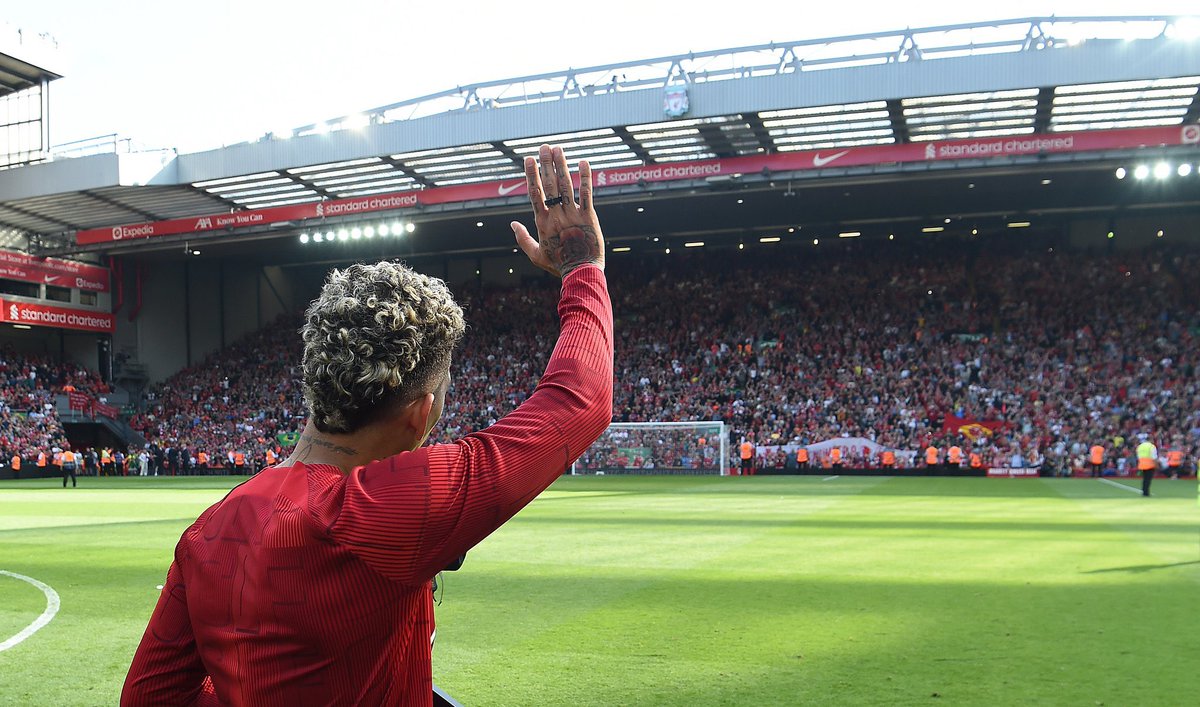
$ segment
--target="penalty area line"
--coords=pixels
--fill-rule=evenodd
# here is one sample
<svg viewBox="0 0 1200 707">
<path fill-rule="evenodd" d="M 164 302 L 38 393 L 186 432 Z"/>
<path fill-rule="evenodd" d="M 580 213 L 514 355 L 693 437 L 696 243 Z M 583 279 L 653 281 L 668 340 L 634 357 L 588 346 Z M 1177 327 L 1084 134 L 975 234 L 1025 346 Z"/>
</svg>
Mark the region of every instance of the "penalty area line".
<svg viewBox="0 0 1200 707">
<path fill-rule="evenodd" d="M 836 479 L 840 478 L 840 475 L 834 475 L 832 476 L 826 477 L 821 480 L 823 481 L 827 481 Z"/>
<path fill-rule="evenodd" d="M 1099 478 L 1098 480 L 1112 486 L 1131 492 L 1140 494 L 1141 492 L 1139 489 L 1120 483 L 1103 478 Z"/>
<path fill-rule="evenodd" d="M 0 643 L 0 653 L 21 643 L 49 623 L 59 611 L 61 603 L 58 593 L 50 586 L 33 578 L 6 570 L 0 570 L 0 575 L 8 576 L 29 583 L 41 591 L 45 595 L 47 603 L 46 608 L 35 620 L 15 635 Z"/>
</svg>

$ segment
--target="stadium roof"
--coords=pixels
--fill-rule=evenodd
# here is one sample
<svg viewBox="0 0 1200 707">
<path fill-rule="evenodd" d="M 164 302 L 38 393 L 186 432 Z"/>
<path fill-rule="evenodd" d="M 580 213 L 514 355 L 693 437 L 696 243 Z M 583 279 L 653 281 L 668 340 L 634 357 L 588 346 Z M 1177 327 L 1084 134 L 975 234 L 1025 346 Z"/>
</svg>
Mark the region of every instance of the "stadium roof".
<svg viewBox="0 0 1200 707">
<path fill-rule="evenodd" d="M 521 160 L 543 142 L 563 144 L 573 159 L 588 158 L 595 169 L 698 163 L 707 160 L 1007 136 L 1044 135 L 1188 125 L 1200 121 L 1200 22 L 1196 18 L 1121 17 L 1117 18 L 1029 18 L 760 45 L 564 71 L 461 87 L 264 137 L 257 141 L 194 154 L 122 152 L 116 139 L 100 145 L 103 152 L 0 173 L 0 226 L 31 235 L 32 249 L 47 253 L 154 248 L 179 239 L 76 246 L 74 233 L 88 229 L 315 203 L 379 194 L 422 193 L 434 189 L 522 179 Z M 957 163 L 953 168 L 977 170 L 986 163 L 1013 169 L 1058 163 L 1057 169 L 1094 161 L 1090 169 L 1130 158 L 1141 150 L 1125 149 L 1059 156 Z M 503 188 L 495 197 L 420 209 L 420 220 L 451 219 L 456 212 L 516 209 L 525 198 L 504 198 Z M 897 163 L 796 175 L 857 183 L 904 171 L 928 171 L 929 165 Z M 285 223 L 219 234 L 182 234 L 179 238 L 248 240 L 294 233 L 310 224 Z M 742 187 L 773 189 L 789 175 L 765 171 L 740 181 Z M 659 197 L 672 189 L 724 191 L 729 184 L 700 180 L 661 187 Z M 673 119 L 664 115 L 664 101 L 687 94 L 687 114 Z M 636 200 L 646 194 L 628 189 L 606 192 Z"/>
<path fill-rule="evenodd" d="M 54 64 L 57 47 L 53 39 L 47 35 L 31 34 L 7 25 L 0 24 L 0 97 L 61 78 L 60 74 L 50 68 Z"/>
</svg>

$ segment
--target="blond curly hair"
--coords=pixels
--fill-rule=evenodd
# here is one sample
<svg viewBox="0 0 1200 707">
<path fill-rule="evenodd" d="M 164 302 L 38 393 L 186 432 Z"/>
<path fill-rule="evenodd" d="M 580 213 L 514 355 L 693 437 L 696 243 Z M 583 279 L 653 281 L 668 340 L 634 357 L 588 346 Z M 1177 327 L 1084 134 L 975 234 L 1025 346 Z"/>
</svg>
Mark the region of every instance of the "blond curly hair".
<svg viewBox="0 0 1200 707">
<path fill-rule="evenodd" d="M 319 432 L 348 434 L 375 420 L 397 404 L 403 404 L 435 388 L 465 330 L 463 312 L 442 280 L 417 273 L 399 262 L 385 261 L 373 264 L 357 264 L 330 272 L 319 296 L 308 306 L 301 332 L 304 347 L 302 370 L 303 394 L 312 420 Z"/>
</svg>

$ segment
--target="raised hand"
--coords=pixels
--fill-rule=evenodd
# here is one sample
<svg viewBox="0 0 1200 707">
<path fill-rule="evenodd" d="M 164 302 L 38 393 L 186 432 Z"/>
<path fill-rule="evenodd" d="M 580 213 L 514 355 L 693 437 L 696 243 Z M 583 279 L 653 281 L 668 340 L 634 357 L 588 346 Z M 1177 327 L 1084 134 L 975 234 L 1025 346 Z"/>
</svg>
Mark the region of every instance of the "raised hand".
<svg viewBox="0 0 1200 707">
<path fill-rule="evenodd" d="M 533 211 L 537 234 L 536 241 L 519 221 L 511 222 L 518 245 L 536 266 L 563 278 L 576 268 L 589 263 L 605 268 L 605 253 L 603 237 L 597 214 L 593 209 L 591 171 L 587 160 L 579 163 L 580 186 L 577 204 L 570 174 L 562 148 L 543 145 L 539 149 L 539 160 L 527 156 L 524 162 L 528 191 Z"/>
</svg>

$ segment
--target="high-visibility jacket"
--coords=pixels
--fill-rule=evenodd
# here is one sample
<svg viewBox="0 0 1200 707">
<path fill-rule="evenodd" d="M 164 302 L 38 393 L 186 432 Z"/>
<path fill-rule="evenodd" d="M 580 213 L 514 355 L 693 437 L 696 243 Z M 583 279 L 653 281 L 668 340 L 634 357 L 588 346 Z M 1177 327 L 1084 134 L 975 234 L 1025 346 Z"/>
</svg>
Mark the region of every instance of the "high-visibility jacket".
<svg viewBox="0 0 1200 707">
<path fill-rule="evenodd" d="M 830 460 L 832 465 L 840 465 L 842 462 L 842 451 L 839 447 L 835 447 L 830 450 Z"/>
<path fill-rule="evenodd" d="M 266 462 L 268 466 L 273 466 L 276 462 L 276 456 L 273 450 L 269 449 L 266 452 Z"/>
<path fill-rule="evenodd" d="M 1136 448 L 1136 454 L 1138 462 L 1138 470 L 1143 471 L 1157 469 L 1157 464 L 1158 454 L 1155 445 L 1147 441 L 1139 444 Z"/>
<path fill-rule="evenodd" d="M 743 442 L 740 446 L 740 458 L 743 460 L 747 460 L 753 458 L 754 446 L 751 442 Z"/>
<path fill-rule="evenodd" d="M 953 465 L 961 464 L 963 456 L 963 453 L 961 448 L 957 446 L 951 446 L 948 451 L 948 462 Z"/>
<path fill-rule="evenodd" d="M 73 464 L 76 460 L 76 454 L 70 451 L 64 451 L 62 454 L 62 460 L 63 464 Z"/>
<path fill-rule="evenodd" d="M 209 456 L 205 451 L 201 451 L 197 453 L 197 463 L 201 465 L 207 465 L 209 462 Z"/>
<path fill-rule="evenodd" d="M 1182 466 L 1183 456 L 1182 451 L 1176 450 L 1170 450 L 1167 455 L 1167 462 L 1169 467 L 1176 468 Z"/>
<path fill-rule="evenodd" d="M 1100 445 L 1095 445 L 1090 448 L 1090 463 L 1094 465 L 1099 465 L 1103 464 L 1104 456 L 1104 447 Z"/>
<path fill-rule="evenodd" d="M 15 471 L 19 471 L 21 467 L 21 457 L 18 455 L 13 455 L 11 462 L 11 468 Z"/>
<path fill-rule="evenodd" d="M 101 464 L 108 464 L 111 458 L 108 449 L 102 449 L 100 456 Z"/>
<path fill-rule="evenodd" d="M 928 465 L 936 465 L 938 461 L 939 450 L 935 447 L 931 445 L 925 451 L 925 457 Z"/>
<path fill-rule="evenodd" d="M 244 466 L 245 462 L 245 454 L 241 452 L 236 452 L 234 456 L 234 462 L 235 466 Z"/>
<path fill-rule="evenodd" d="M 896 463 L 896 458 L 895 453 L 891 450 L 887 450 L 882 453 L 882 465 L 886 467 L 893 467 Z"/>
<path fill-rule="evenodd" d="M 53 465 L 61 467 L 63 463 L 62 452 L 55 452 L 53 456 Z"/>
<path fill-rule="evenodd" d="M 38 467 L 43 468 L 47 466 L 47 458 L 45 452 L 39 452 L 36 463 Z"/>
<path fill-rule="evenodd" d="M 806 447 L 800 447 L 797 451 L 796 459 L 799 464 L 807 464 L 809 461 L 809 453 Z"/>
<path fill-rule="evenodd" d="M 971 468 L 975 469 L 982 468 L 983 464 L 982 458 L 980 454 L 974 452 L 969 455 L 969 464 Z"/>
<path fill-rule="evenodd" d="M 702 436 L 698 438 L 698 446 L 702 446 L 700 447 L 706 446 L 707 442 L 706 438 Z"/>
</svg>

